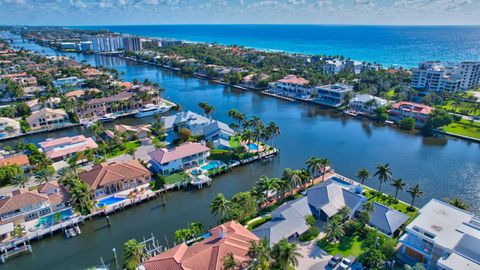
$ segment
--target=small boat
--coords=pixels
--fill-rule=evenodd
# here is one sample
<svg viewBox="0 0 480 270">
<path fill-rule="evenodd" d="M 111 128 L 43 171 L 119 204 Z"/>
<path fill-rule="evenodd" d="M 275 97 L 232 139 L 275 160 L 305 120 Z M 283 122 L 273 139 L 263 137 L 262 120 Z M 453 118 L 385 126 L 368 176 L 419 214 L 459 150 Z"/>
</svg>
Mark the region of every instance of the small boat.
<svg viewBox="0 0 480 270">
<path fill-rule="evenodd" d="M 150 104 L 146 104 L 141 108 L 139 110 L 135 115 L 135 117 L 139 118 L 151 116 L 158 114 L 164 113 L 171 109 L 173 107 L 169 106 L 161 105 Z"/>
<path fill-rule="evenodd" d="M 110 122 L 116 119 L 117 117 L 113 114 L 106 114 L 101 117 L 97 119 L 99 120 L 97 121 L 102 122 Z"/>
<path fill-rule="evenodd" d="M 212 179 L 205 175 L 197 175 L 190 183 L 190 184 L 195 185 L 199 187 L 200 187 L 204 184 L 209 184 L 212 180 Z"/>
<path fill-rule="evenodd" d="M 65 230 L 65 235 L 68 240 L 70 238 L 78 235 L 82 233 L 81 232 L 80 228 L 76 225 L 76 226 L 71 227 Z"/>
</svg>

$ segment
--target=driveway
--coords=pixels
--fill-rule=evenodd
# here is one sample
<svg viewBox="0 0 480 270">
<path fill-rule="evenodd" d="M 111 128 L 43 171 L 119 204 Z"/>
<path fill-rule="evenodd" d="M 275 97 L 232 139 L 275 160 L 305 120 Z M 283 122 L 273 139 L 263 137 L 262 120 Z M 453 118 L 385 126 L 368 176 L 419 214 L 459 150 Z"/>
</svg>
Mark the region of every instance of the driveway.
<svg viewBox="0 0 480 270">
<path fill-rule="evenodd" d="M 299 264 L 295 269 L 308 270 L 314 270 L 327 269 L 328 262 L 332 256 L 319 248 L 316 244 L 317 240 L 315 240 L 308 243 L 296 243 L 298 248 L 299 253 L 303 255 L 303 258 L 299 258 Z"/>
</svg>

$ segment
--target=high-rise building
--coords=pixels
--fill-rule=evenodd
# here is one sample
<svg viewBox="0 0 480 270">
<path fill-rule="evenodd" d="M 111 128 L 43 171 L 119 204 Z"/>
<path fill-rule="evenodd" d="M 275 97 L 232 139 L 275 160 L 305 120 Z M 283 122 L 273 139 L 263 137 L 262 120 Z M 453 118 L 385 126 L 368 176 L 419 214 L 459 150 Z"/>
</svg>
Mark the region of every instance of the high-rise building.
<svg viewBox="0 0 480 270">
<path fill-rule="evenodd" d="M 142 49 L 142 42 L 140 37 L 133 37 L 127 36 L 129 37 L 123 37 L 123 43 L 125 52 L 126 51 L 141 51 Z"/>
<path fill-rule="evenodd" d="M 124 48 L 123 38 L 121 37 L 95 37 L 93 38 L 92 39 L 93 47 L 93 51 L 96 52 L 116 52 Z"/>
<path fill-rule="evenodd" d="M 480 62 L 463 62 L 457 65 L 444 65 L 439 61 L 430 61 L 426 62 L 420 63 L 418 68 L 413 70 L 413 74 L 411 86 L 418 89 L 422 89 L 428 92 L 433 91 L 439 92 L 444 91 L 452 92 L 462 90 L 467 90 L 478 87 L 480 84 Z"/>
</svg>

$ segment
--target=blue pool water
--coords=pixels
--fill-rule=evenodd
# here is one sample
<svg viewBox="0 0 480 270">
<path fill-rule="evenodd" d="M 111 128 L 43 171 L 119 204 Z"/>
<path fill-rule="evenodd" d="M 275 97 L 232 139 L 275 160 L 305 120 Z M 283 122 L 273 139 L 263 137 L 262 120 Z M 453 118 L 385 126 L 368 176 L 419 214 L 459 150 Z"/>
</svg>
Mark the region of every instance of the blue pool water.
<svg viewBox="0 0 480 270">
<path fill-rule="evenodd" d="M 334 177 L 330 178 L 334 181 L 340 184 L 341 185 L 348 187 L 352 186 L 351 185 L 351 184 L 335 176 Z"/>
<path fill-rule="evenodd" d="M 67 219 L 73 214 L 73 212 L 71 208 L 70 208 L 48 215 L 39 218 L 36 225 L 34 226 L 39 227 L 50 226 Z"/>
<path fill-rule="evenodd" d="M 105 198 L 98 201 L 97 206 L 99 207 L 106 206 L 122 201 L 126 199 L 124 198 L 120 198 L 112 196 L 111 197 Z"/>
<path fill-rule="evenodd" d="M 226 164 L 222 163 L 224 162 L 218 161 L 212 161 L 210 162 L 206 165 L 202 166 L 201 169 L 204 170 L 210 171 L 220 167 Z"/>
<path fill-rule="evenodd" d="M 251 143 L 250 144 L 249 142 L 248 147 L 250 151 L 255 151 L 259 149 L 257 144 Z"/>
</svg>

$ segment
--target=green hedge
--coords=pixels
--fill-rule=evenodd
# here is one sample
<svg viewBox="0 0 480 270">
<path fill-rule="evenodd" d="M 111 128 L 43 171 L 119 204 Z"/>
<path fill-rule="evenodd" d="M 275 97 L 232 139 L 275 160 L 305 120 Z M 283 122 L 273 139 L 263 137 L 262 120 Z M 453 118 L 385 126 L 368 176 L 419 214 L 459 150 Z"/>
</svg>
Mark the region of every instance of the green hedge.
<svg viewBox="0 0 480 270">
<path fill-rule="evenodd" d="M 306 230 L 308 231 L 306 231 L 300 235 L 299 240 L 302 242 L 306 242 L 310 241 L 314 239 L 319 236 L 319 231 L 317 227 L 313 226 L 310 227 Z"/>
</svg>

